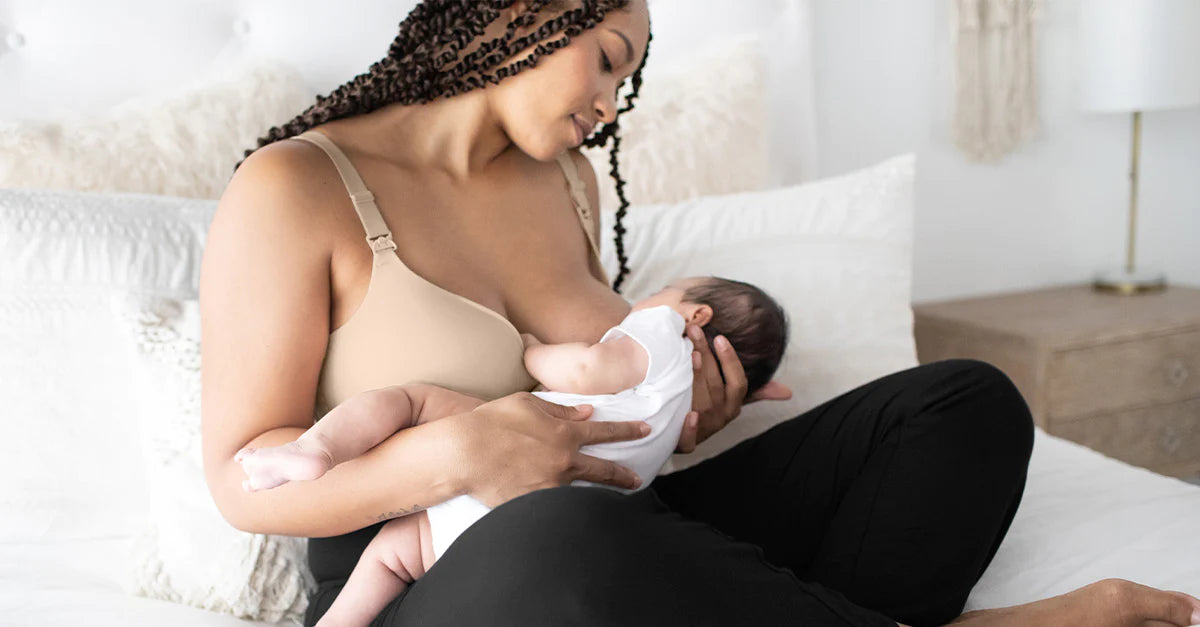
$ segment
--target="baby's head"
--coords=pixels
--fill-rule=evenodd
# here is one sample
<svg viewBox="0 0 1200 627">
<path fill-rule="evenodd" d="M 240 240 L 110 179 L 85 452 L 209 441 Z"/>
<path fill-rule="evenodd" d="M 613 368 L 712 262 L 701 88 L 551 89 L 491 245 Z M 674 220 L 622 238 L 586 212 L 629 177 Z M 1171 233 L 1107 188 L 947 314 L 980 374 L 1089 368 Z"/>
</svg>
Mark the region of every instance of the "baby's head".
<svg viewBox="0 0 1200 627">
<path fill-rule="evenodd" d="M 712 276 L 690 277 L 675 280 L 658 292 L 634 304 L 634 311 L 662 305 L 672 306 L 688 324 L 696 324 L 702 328 L 710 350 L 715 357 L 717 353 L 712 342 L 717 335 L 724 336 L 734 348 L 747 376 L 747 397 L 768 383 L 777 370 L 787 345 L 789 322 L 786 313 L 779 304 L 762 290 L 748 283 Z"/>
</svg>

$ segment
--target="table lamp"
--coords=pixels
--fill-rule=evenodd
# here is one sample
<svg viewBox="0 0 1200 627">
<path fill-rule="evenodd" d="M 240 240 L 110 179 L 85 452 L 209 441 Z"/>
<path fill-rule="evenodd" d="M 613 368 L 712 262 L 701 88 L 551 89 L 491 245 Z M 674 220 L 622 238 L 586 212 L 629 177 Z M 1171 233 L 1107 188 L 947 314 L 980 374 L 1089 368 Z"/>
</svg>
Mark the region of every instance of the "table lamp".
<svg viewBox="0 0 1200 627">
<path fill-rule="evenodd" d="M 1132 113 L 1132 156 L 1130 174 L 1130 199 L 1126 263 L 1124 268 L 1097 273 L 1092 286 L 1097 290 L 1129 294 L 1158 291 L 1167 288 L 1163 273 L 1137 269 L 1135 264 L 1138 176 L 1142 113 L 1146 111 L 1200 106 L 1200 0 L 1084 0 L 1079 3 L 1079 57 L 1081 64 L 1080 107 L 1087 112 Z"/>
</svg>

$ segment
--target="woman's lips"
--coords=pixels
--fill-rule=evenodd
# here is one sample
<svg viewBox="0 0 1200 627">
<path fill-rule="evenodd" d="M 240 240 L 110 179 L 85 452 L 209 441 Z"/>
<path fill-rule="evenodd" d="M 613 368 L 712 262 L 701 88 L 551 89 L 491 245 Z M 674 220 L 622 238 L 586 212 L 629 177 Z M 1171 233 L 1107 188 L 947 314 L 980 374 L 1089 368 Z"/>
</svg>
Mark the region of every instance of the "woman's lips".
<svg viewBox="0 0 1200 627">
<path fill-rule="evenodd" d="M 572 119 L 575 125 L 577 132 L 577 145 L 582 144 L 590 131 L 584 123 L 576 117 L 572 115 Z"/>
</svg>

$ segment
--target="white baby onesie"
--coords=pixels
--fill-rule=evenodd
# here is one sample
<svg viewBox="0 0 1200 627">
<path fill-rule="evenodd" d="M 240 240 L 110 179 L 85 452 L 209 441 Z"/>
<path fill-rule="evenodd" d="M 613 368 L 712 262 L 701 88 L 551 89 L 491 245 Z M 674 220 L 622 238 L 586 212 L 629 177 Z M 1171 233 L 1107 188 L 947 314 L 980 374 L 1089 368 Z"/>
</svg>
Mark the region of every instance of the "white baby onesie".
<svg viewBox="0 0 1200 627">
<path fill-rule="evenodd" d="M 691 408 L 693 375 L 691 356 L 694 346 L 684 335 L 685 322 L 682 316 L 669 306 L 663 305 L 632 312 L 620 323 L 606 332 L 599 342 L 628 335 L 645 349 L 649 357 L 647 371 L 640 384 L 615 394 L 585 395 L 546 391 L 532 392 L 539 398 L 565 406 L 591 404 L 594 408 L 590 421 L 618 421 L 643 420 L 651 426 L 651 433 L 641 439 L 584 445 L 579 449 L 581 453 L 616 462 L 633 470 L 642 480 L 641 488 L 634 490 L 580 480 L 573 481 L 571 485 L 600 486 L 627 493 L 647 488 L 676 447 L 686 415 Z M 439 558 L 460 534 L 491 510 L 470 495 L 463 495 L 426 509 L 431 529 L 435 556 Z"/>
</svg>

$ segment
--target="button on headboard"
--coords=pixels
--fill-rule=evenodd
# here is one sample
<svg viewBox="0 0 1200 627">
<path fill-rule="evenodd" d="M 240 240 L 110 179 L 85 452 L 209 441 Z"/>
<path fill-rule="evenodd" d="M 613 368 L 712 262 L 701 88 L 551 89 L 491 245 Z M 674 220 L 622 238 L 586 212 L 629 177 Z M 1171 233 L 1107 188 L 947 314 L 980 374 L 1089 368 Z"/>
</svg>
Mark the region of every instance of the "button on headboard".
<svg viewBox="0 0 1200 627">
<path fill-rule="evenodd" d="M 133 97 L 170 93 L 223 67 L 265 58 L 281 59 L 299 70 L 315 93 L 326 93 L 366 71 L 384 55 L 415 0 L 79 0 L 0 0 L 0 120 L 58 118 L 69 112 L 98 112 Z M 796 181 L 814 165 L 814 122 L 807 0 L 757 0 L 732 7 L 728 0 L 649 0 L 655 36 L 650 63 L 663 63 L 684 55 L 709 40 L 755 31 L 769 41 L 774 166 Z"/>
<path fill-rule="evenodd" d="M 326 92 L 360 74 L 385 55 L 399 24 L 416 3 L 412 0 L 355 0 L 351 3 L 323 0 L 0 0 L 0 88 L 6 95 L 0 99 L 0 119 L 52 119 L 67 111 L 98 111 L 132 97 L 173 90 L 223 66 L 267 56 L 285 60 L 301 71 L 315 91 Z"/>
</svg>

